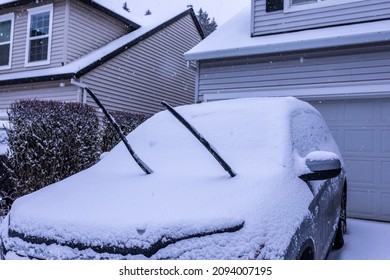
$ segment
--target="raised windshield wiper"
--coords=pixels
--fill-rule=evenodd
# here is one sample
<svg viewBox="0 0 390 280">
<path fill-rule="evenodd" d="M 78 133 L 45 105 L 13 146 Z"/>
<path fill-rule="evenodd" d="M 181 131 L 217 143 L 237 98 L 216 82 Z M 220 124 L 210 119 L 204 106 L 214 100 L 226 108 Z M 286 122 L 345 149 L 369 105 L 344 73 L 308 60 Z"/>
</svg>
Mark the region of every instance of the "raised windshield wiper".
<svg viewBox="0 0 390 280">
<path fill-rule="evenodd" d="M 168 104 L 162 100 L 161 104 L 181 123 L 195 136 L 212 155 L 224 169 L 232 178 L 236 176 L 236 174 L 232 169 L 223 159 L 205 138 L 194 128 L 173 108 Z"/>
<path fill-rule="evenodd" d="M 146 174 L 150 174 L 154 172 L 138 157 L 138 156 L 134 151 L 128 142 L 122 130 L 116 122 L 112 116 L 106 109 L 100 101 L 92 91 L 86 86 L 72 79 L 72 84 L 73 84 L 82 88 L 86 91 L 95 102 L 102 111 L 109 121 L 111 125 L 112 125 L 129 152 L 135 161 L 138 165 Z"/>
</svg>

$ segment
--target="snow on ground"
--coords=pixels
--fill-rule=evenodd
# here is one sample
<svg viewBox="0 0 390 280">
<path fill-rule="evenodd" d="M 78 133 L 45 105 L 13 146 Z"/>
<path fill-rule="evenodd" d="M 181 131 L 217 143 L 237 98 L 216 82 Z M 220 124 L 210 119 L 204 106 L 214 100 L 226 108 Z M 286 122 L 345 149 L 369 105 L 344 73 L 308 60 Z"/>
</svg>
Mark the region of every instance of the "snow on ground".
<svg viewBox="0 0 390 280">
<path fill-rule="evenodd" d="M 330 260 L 390 260 L 390 242 L 389 238 L 390 230 L 390 223 L 355 219 L 347 219 L 348 231 L 345 237 L 345 243 L 343 248 L 339 250 L 331 252 L 328 258 Z"/>
</svg>

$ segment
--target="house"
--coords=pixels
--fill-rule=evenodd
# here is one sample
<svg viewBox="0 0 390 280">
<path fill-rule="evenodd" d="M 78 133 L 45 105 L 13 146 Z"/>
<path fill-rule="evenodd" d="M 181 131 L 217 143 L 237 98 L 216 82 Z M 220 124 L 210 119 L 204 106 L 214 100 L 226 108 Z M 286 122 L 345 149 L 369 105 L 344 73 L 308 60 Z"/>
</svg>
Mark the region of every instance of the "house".
<svg viewBox="0 0 390 280">
<path fill-rule="evenodd" d="M 197 67 L 196 98 L 198 102 L 232 98 L 262 96 L 294 96 L 310 102 L 323 114 L 340 148 L 346 163 L 348 176 L 348 216 L 377 220 L 390 221 L 390 0 L 252 0 L 251 5 L 242 11 L 199 44 L 185 54 L 185 58 Z"/>
<path fill-rule="evenodd" d="M 120 5 L 115 9 L 114 3 L 107 0 L 22 0 L 18 1 L 0 0 L 0 113 L 4 116 L 11 103 L 20 99 L 44 99 L 79 102 L 94 104 L 92 100 L 82 89 L 75 85 L 81 83 L 93 90 L 108 110 L 128 111 L 150 115 L 162 109 L 159 101 L 164 100 L 174 105 L 178 105 L 193 102 L 195 79 L 195 72 L 186 65 L 183 54 L 203 39 L 203 34 L 192 9 L 178 9 L 157 18 L 152 16 L 136 17 L 122 9 Z M 78 82 L 73 84 L 72 79 Z"/>
</svg>

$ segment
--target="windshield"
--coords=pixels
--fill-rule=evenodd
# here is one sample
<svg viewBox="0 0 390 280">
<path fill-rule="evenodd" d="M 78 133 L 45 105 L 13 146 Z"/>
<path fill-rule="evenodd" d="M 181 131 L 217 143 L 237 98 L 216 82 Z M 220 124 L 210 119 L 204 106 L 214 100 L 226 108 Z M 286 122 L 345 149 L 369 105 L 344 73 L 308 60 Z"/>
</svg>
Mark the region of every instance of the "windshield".
<svg viewBox="0 0 390 280">
<path fill-rule="evenodd" d="M 268 100 L 253 100 L 228 101 L 215 103 L 208 103 L 179 107 L 175 109 L 193 127 L 202 134 L 213 147 L 234 170 L 238 174 L 243 174 L 257 170 L 274 165 L 282 165 L 290 146 L 288 137 L 289 125 L 286 110 L 281 108 L 281 104 Z M 197 173 L 201 172 L 222 176 L 226 174 L 202 145 L 173 115 L 165 111 L 155 115 L 130 134 L 127 138 L 138 154 L 155 172 L 164 172 Z M 112 153 L 122 153 L 121 144 Z"/>
</svg>

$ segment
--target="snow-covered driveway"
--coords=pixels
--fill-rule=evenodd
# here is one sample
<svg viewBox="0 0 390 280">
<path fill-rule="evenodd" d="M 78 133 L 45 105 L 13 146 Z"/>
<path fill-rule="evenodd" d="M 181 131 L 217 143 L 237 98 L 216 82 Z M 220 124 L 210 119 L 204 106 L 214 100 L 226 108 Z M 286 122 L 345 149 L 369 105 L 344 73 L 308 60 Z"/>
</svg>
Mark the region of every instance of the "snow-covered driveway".
<svg viewBox="0 0 390 280">
<path fill-rule="evenodd" d="M 390 260 L 390 240 L 389 236 L 390 232 L 390 223 L 355 219 L 347 219 L 348 231 L 345 237 L 345 243 L 343 248 L 337 251 L 332 251 L 327 259 L 334 260 Z"/>
</svg>

